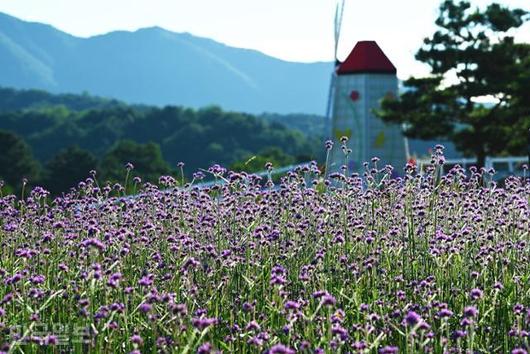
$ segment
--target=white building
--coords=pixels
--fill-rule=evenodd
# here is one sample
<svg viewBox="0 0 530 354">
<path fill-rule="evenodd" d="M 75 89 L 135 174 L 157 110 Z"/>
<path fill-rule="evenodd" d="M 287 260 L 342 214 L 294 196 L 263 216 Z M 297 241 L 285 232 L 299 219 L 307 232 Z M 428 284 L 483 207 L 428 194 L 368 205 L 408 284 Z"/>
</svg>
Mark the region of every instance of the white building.
<svg viewBox="0 0 530 354">
<path fill-rule="evenodd" d="M 381 99 L 388 95 L 397 96 L 398 84 L 395 67 L 386 56 L 375 41 L 360 41 L 355 46 L 345 61 L 337 65 L 333 91 L 333 105 L 331 117 L 331 137 L 334 142 L 334 146 L 330 160 L 330 170 L 335 171 L 345 164 L 345 157 L 340 148 L 340 139 L 343 135 L 349 138 L 348 146 L 352 151 L 348 162 L 349 172 L 362 172 L 362 163 L 376 157 L 381 159 L 377 166 L 383 167 L 387 164 L 393 165 L 396 172 L 400 173 L 406 161 L 405 141 L 399 125 L 387 124 L 374 115 L 373 110 L 379 108 Z"/>
</svg>

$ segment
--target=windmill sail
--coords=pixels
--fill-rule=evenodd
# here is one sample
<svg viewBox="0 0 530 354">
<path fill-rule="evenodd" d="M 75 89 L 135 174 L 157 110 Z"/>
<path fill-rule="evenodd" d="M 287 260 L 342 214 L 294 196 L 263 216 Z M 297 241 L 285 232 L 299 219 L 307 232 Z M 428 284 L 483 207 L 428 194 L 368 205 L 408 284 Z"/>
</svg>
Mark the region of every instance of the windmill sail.
<svg viewBox="0 0 530 354">
<path fill-rule="evenodd" d="M 334 65 L 330 80 L 330 86 L 328 92 L 328 99 L 327 103 L 325 119 L 326 119 L 325 124 L 326 134 L 328 139 L 332 137 L 331 127 L 332 113 L 334 99 L 335 93 L 336 75 L 336 71 L 339 62 L 338 57 L 338 47 L 339 43 L 342 24 L 343 15 L 345 6 L 345 0 L 339 0 L 336 4 L 334 22 Z"/>
</svg>

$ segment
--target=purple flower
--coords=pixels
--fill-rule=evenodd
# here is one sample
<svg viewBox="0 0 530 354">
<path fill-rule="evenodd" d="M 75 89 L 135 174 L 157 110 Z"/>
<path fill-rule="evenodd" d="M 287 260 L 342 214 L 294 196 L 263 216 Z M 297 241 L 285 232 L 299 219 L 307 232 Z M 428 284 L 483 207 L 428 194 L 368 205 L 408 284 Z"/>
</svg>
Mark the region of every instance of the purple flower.
<svg viewBox="0 0 530 354">
<path fill-rule="evenodd" d="M 346 329 L 339 325 L 337 325 L 332 327 L 332 333 L 333 335 L 337 335 L 344 341 L 348 339 L 348 332 Z"/>
<path fill-rule="evenodd" d="M 399 352 L 399 348 L 394 346 L 386 346 L 384 347 L 379 349 L 379 353 L 382 354 L 395 354 Z"/>
<path fill-rule="evenodd" d="M 175 304 L 177 305 L 172 305 L 172 308 L 173 312 L 182 316 L 186 315 L 188 311 L 187 312 L 187 308 L 185 304 Z"/>
<path fill-rule="evenodd" d="M 143 313 L 147 313 L 151 311 L 152 309 L 152 305 L 148 303 L 142 303 L 141 305 L 140 303 L 139 310 Z"/>
<path fill-rule="evenodd" d="M 478 315 L 478 311 L 475 306 L 469 306 L 464 308 L 464 316 L 467 317 L 475 317 Z"/>
<path fill-rule="evenodd" d="M 295 354 L 295 352 L 294 350 L 289 348 L 282 344 L 277 344 L 275 345 L 269 349 L 268 353 L 271 354 Z"/>
<path fill-rule="evenodd" d="M 331 319 L 332 323 L 336 324 L 341 323 L 344 321 L 346 315 L 344 311 L 341 309 L 337 309 L 333 315 L 332 314 Z"/>
<path fill-rule="evenodd" d="M 85 248 L 89 248 L 92 247 L 102 251 L 106 248 L 105 244 L 100 240 L 96 238 L 90 238 L 81 242 L 81 246 Z M 99 232 L 97 228 L 93 227 L 90 227 L 88 231 L 89 235 L 95 234 Z"/>
<path fill-rule="evenodd" d="M 43 276 L 45 275 L 36 275 L 29 278 L 29 281 L 33 283 L 34 284 L 43 284 L 46 279 L 47 278 Z"/>
<path fill-rule="evenodd" d="M 244 312 L 249 312 L 253 310 L 254 309 L 254 305 L 248 302 L 244 302 L 246 303 L 243 303 L 242 308 Z"/>
<path fill-rule="evenodd" d="M 122 274 L 119 272 L 118 272 L 111 275 L 108 280 L 107 285 L 114 288 L 118 286 L 119 282 L 122 278 Z"/>
<path fill-rule="evenodd" d="M 148 286 L 152 285 L 153 281 L 153 276 L 151 275 L 150 275 L 142 277 L 139 281 L 138 284 L 142 286 Z"/>
<path fill-rule="evenodd" d="M 8 285 L 15 284 L 21 280 L 23 279 L 23 278 L 22 274 L 18 273 L 16 273 L 11 277 L 7 278 L 4 282 L 5 285 Z"/>
<path fill-rule="evenodd" d="M 59 340 L 58 340 L 57 336 L 53 335 L 50 335 L 44 338 L 44 344 L 46 345 L 50 345 L 52 346 L 57 345 L 59 344 Z"/>
<path fill-rule="evenodd" d="M 466 336 L 467 334 L 467 332 L 462 330 L 457 330 L 451 333 L 453 334 L 451 336 L 453 340 L 458 339 Z"/>
<path fill-rule="evenodd" d="M 327 294 L 327 292 L 322 290 L 320 290 L 315 292 L 311 295 L 315 298 L 320 298 Z"/>
<path fill-rule="evenodd" d="M 208 342 L 204 343 L 198 348 L 197 353 L 200 354 L 207 354 L 211 353 L 212 349 L 212 345 Z"/>
<path fill-rule="evenodd" d="M 138 345 L 142 345 L 143 343 L 143 339 L 138 335 L 136 334 L 134 335 L 130 338 L 131 342 Z"/>
<path fill-rule="evenodd" d="M 405 322 L 411 327 L 416 325 L 421 322 L 422 322 L 422 319 L 420 315 L 413 311 L 409 311 L 405 317 Z"/>
<path fill-rule="evenodd" d="M 261 327 L 260 326 L 255 320 L 253 320 L 249 322 L 245 328 L 248 331 L 252 330 L 257 331 L 259 331 Z"/>
<path fill-rule="evenodd" d="M 187 268 L 192 268 L 197 266 L 200 265 L 200 262 L 195 259 L 196 258 L 190 257 L 184 262 L 182 266 L 182 270 L 185 271 L 189 269 Z"/>
<path fill-rule="evenodd" d="M 460 325 L 465 328 L 466 327 L 472 324 L 474 322 L 471 319 L 466 317 L 467 318 L 463 318 L 460 322 Z"/>
<path fill-rule="evenodd" d="M 292 301 L 288 301 L 284 304 L 284 308 L 287 310 L 298 310 L 300 308 L 300 304 L 298 302 Z"/>
<path fill-rule="evenodd" d="M 280 275 L 272 275 L 271 277 L 270 284 L 273 285 L 283 285 L 287 283 L 286 278 Z"/>
<path fill-rule="evenodd" d="M 472 289 L 470 293 L 471 298 L 475 300 L 480 299 L 483 295 L 483 293 L 481 289 L 475 288 L 476 289 Z"/>
<path fill-rule="evenodd" d="M 203 330 L 208 327 L 217 323 L 217 319 L 213 318 L 193 318 L 192 321 L 193 326 L 198 329 L 201 330 Z"/>
<path fill-rule="evenodd" d="M 511 351 L 511 354 L 528 354 L 526 350 L 522 348 L 516 348 Z"/>
<path fill-rule="evenodd" d="M 125 309 L 125 305 L 122 303 L 114 303 L 110 305 L 110 309 L 113 311 L 119 312 L 121 313 Z"/>
<path fill-rule="evenodd" d="M 438 316 L 443 318 L 446 317 L 451 317 L 453 314 L 454 313 L 450 310 L 446 308 L 442 308 L 438 313 Z"/>
<path fill-rule="evenodd" d="M 367 344 L 364 340 L 360 340 L 353 343 L 352 346 L 355 350 L 361 351 L 367 348 Z"/>
<path fill-rule="evenodd" d="M 513 312 L 518 315 L 523 313 L 524 309 L 524 305 L 517 303 L 519 304 L 514 305 L 513 308 Z"/>
<path fill-rule="evenodd" d="M 247 344 L 260 347 L 261 346 L 263 345 L 263 340 L 256 336 L 252 337 L 247 341 Z"/>
<path fill-rule="evenodd" d="M 364 303 L 362 304 L 361 304 L 359 308 L 360 312 L 365 312 L 369 310 L 369 305 Z"/>
<path fill-rule="evenodd" d="M 325 306 L 332 306 L 336 304 L 336 299 L 331 294 L 327 293 L 322 297 L 321 304 Z"/>
</svg>

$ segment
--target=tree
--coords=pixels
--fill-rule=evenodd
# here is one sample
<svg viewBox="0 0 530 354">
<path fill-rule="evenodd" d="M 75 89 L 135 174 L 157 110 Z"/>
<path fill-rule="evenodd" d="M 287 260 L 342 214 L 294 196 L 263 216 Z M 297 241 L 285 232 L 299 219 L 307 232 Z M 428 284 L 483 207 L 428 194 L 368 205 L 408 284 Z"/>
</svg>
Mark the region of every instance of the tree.
<svg viewBox="0 0 530 354">
<path fill-rule="evenodd" d="M 16 135 L 10 132 L 0 130 L 0 180 L 2 180 L 10 186 L 18 189 L 25 178 L 32 182 L 37 181 L 39 174 L 39 165 L 34 159 L 30 148 L 23 140 Z"/>
<path fill-rule="evenodd" d="M 75 187 L 80 181 L 89 176 L 89 172 L 96 169 L 98 163 L 97 160 L 91 153 L 76 146 L 72 146 L 61 151 L 50 160 L 46 165 L 45 181 L 44 184 L 49 191 L 53 194 L 57 194 L 63 192 L 67 192 L 71 187 Z"/>
<path fill-rule="evenodd" d="M 159 145 L 153 143 L 139 144 L 129 140 L 124 140 L 118 142 L 114 147 L 110 149 L 104 157 L 101 164 L 101 170 L 104 179 L 116 182 L 122 182 L 125 180 L 126 172 L 125 164 L 130 163 L 134 166 L 131 177 L 136 175 L 146 181 L 156 183 L 161 175 L 168 175 L 171 171 L 169 166 L 162 156 Z"/>
<path fill-rule="evenodd" d="M 409 137 L 425 139 L 446 139 L 454 142 L 457 148 L 465 154 L 477 156 L 477 165 L 484 166 L 485 156 L 506 153 L 523 152 L 525 145 L 521 144 L 530 125 L 530 77 L 528 73 L 530 68 L 530 44 L 515 43 L 507 31 L 521 26 L 528 18 L 528 12 L 520 9 L 510 9 L 494 3 L 483 10 L 473 9 L 468 1 L 455 2 L 447 0 L 442 2 L 436 24 L 439 28 L 430 38 L 426 38 L 423 45 L 416 54 L 416 59 L 430 66 L 431 76 L 423 78 L 410 78 L 403 83 L 408 90 L 397 99 L 387 98 L 383 100 L 381 109 L 377 113 L 385 122 L 404 123 L 404 134 Z M 489 99 L 492 103 L 484 103 L 484 98 Z"/>
</svg>

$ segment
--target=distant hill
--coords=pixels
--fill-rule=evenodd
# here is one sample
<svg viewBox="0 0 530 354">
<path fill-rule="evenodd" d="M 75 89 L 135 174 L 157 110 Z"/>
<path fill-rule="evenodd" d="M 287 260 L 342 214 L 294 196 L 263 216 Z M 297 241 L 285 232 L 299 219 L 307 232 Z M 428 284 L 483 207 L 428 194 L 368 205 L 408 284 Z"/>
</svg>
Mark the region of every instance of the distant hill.
<svg viewBox="0 0 530 354">
<path fill-rule="evenodd" d="M 0 87 L 0 112 L 6 112 L 24 110 L 37 110 L 43 108 L 47 108 L 55 106 L 64 106 L 70 110 L 77 111 L 92 109 L 105 109 L 128 106 L 127 104 L 118 100 L 92 96 L 88 94 L 53 94 L 44 90 L 30 89 L 19 90 L 5 87 Z"/>
<path fill-rule="evenodd" d="M 212 40 L 198 37 L 185 33 L 174 33 L 157 27 L 143 29 L 133 32 L 119 31 L 88 38 L 78 38 L 60 31 L 48 25 L 28 22 L 0 13 L 0 85 L 18 88 L 36 88 L 58 93 L 66 92 L 77 93 L 88 92 L 95 95 L 116 98 L 131 103 L 140 103 L 158 105 L 181 105 L 195 108 L 215 104 L 225 109 L 254 113 L 299 113 L 324 114 L 331 63 L 299 63 L 283 61 L 266 55 L 257 51 L 230 47 Z"/>
</svg>

